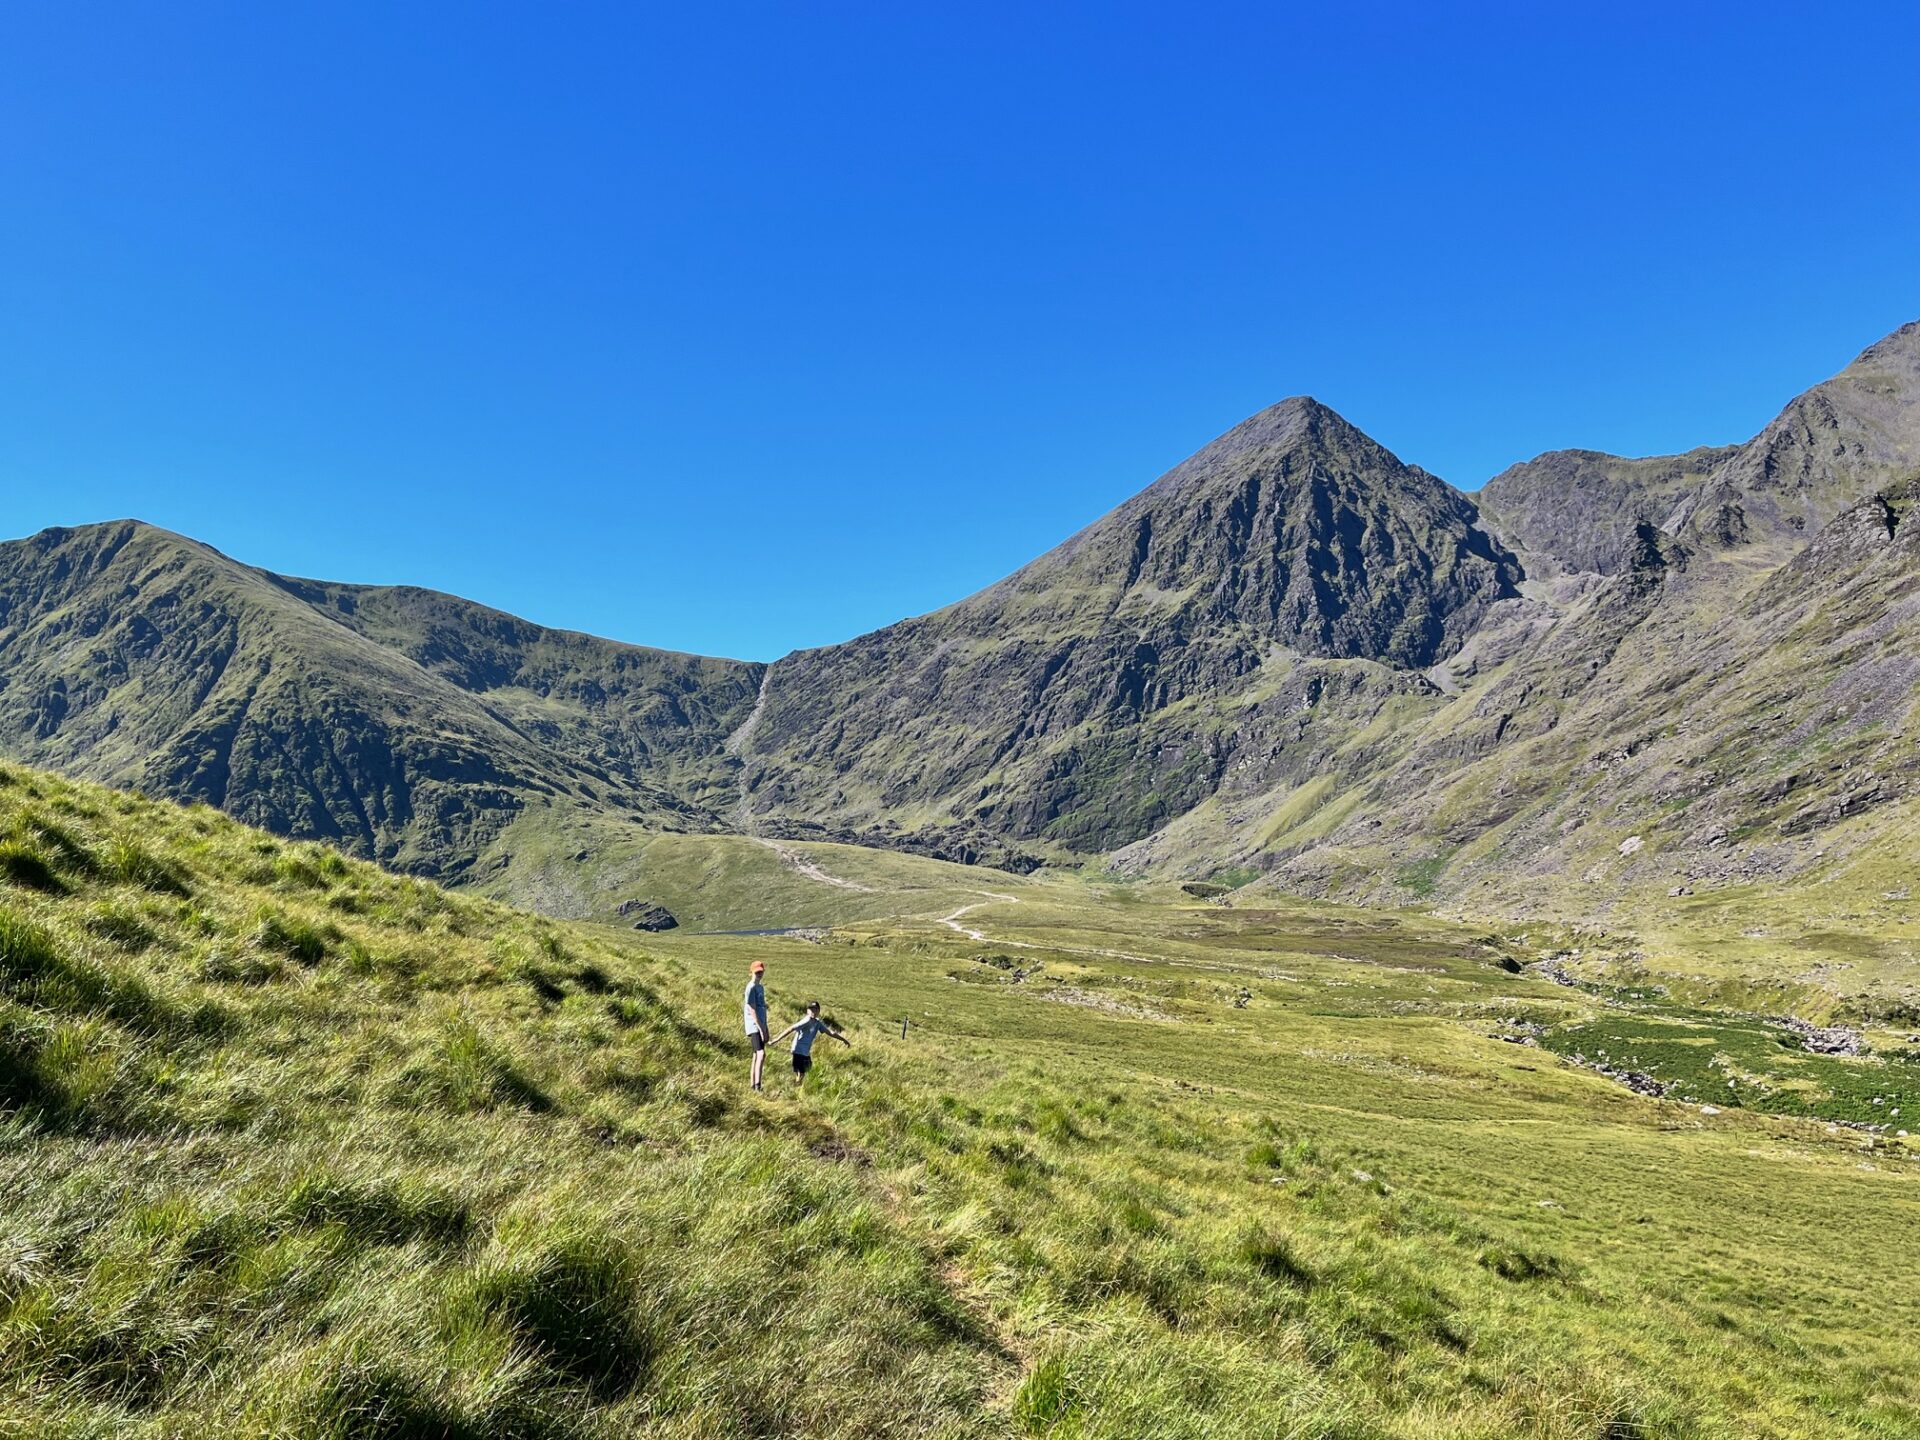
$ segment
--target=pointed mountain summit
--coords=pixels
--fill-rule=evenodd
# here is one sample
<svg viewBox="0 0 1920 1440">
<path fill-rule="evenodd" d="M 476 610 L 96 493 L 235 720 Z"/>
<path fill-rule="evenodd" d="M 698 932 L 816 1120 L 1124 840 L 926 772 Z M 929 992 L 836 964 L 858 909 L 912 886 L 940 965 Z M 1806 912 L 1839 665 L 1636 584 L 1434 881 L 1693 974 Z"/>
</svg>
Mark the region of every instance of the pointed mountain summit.
<svg viewBox="0 0 1920 1440">
<path fill-rule="evenodd" d="M 1340 414 L 1309 395 L 1288 397 L 1258 412 L 1217 437 L 1155 483 L 1151 489 L 1207 475 L 1220 467 L 1256 463 L 1260 457 L 1305 449 L 1350 452 L 1365 449 L 1377 452 L 1375 458 L 1395 464 L 1393 457 Z"/>
<path fill-rule="evenodd" d="M 1456 649 L 1490 603 L 1511 594 L 1522 574 L 1515 559 L 1477 527 L 1472 501 L 1423 470 L 1407 465 L 1331 409 L 1308 397 L 1294 397 L 1260 412 L 1227 432 L 1108 515 L 963 607 L 997 608 L 1001 593 L 1029 594 L 1067 584 L 1104 593 L 1121 608 L 1136 595 L 1201 627 L 1234 626 L 1311 655 L 1373 659 L 1411 668 L 1428 666 Z"/>
<path fill-rule="evenodd" d="M 802 815 L 853 834 L 906 819 L 916 831 L 978 822 L 1015 837 L 1071 837 L 1075 843 L 1124 844 L 1205 797 L 1237 740 L 1222 736 L 1237 696 L 1253 685 L 1278 685 L 1305 661 L 1370 661 L 1379 668 L 1359 679 L 1354 713 L 1372 714 L 1383 696 L 1458 649 L 1491 605 L 1515 593 L 1520 564 L 1477 525 L 1473 503 L 1425 471 L 1406 465 L 1323 404 L 1295 397 L 1249 418 L 1048 554 L 964 602 L 838 646 L 792 655 L 773 666 L 745 758 L 748 811 L 775 825 Z M 990 851 L 989 841 L 968 839 L 949 852 Z M 1124 786 L 1098 783 L 1100 773 L 1127 776 Z"/>
</svg>

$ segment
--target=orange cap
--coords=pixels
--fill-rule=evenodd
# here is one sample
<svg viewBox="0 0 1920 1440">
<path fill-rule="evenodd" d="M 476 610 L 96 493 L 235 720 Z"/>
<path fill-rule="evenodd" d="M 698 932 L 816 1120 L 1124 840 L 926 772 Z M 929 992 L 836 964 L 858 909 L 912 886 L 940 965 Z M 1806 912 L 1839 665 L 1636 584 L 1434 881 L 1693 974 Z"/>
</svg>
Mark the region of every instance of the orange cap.
<svg viewBox="0 0 1920 1440">
<path fill-rule="evenodd" d="M 750 968 L 751 972 L 756 974 L 765 972 L 765 963 L 758 961 L 754 961 Z"/>
</svg>

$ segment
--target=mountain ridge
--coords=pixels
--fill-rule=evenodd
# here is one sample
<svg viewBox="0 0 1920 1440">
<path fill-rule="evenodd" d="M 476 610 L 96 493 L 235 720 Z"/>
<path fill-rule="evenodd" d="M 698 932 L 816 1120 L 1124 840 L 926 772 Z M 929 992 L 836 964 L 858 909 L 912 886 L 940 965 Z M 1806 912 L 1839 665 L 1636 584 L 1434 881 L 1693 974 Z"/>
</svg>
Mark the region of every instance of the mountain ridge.
<svg viewBox="0 0 1920 1440">
<path fill-rule="evenodd" d="M 1689 691 L 1707 658 L 1736 654 L 1756 674 L 1782 658 L 1757 626 L 1776 587 L 1799 587 L 1803 624 L 1786 639 L 1785 670 L 1869 688 L 1893 725 L 1890 650 L 1913 640 L 1897 563 L 1849 581 L 1845 565 L 1920 468 L 1920 321 L 1896 331 L 1784 408 L 1748 443 L 1638 459 L 1556 450 L 1511 467 L 1473 496 L 1400 459 L 1312 396 L 1292 396 L 1249 416 L 1061 544 L 969 597 L 848 641 L 757 663 L 686 654 L 547 627 L 432 589 L 281 577 L 139 521 L 54 529 L 0 546 L 0 750 L 22 760 L 213 803 L 282 833 L 330 840 L 389 864 L 516 894 L 515 855 L 539 855 L 549 903 L 595 913 L 644 879 L 634 838 L 683 830 L 849 841 L 1019 869 L 1109 857 L 1122 868 L 1248 873 L 1319 893 L 1402 900 L 1437 893 L 1513 906 L 1501 867 L 1595 906 L 1620 873 L 1666 853 L 1684 889 L 1687 862 L 1663 840 L 1627 868 L 1586 856 L 1603 825 L 1573 819 L 1583 760 L 1641 724 L 1631 693 Z M 1711 809 L 1736 791 L 1698 747 L 1674 754 Z M 1740 747 L 1722 718 L 1769 713 L 1702 693 L 1692 700 L 1725 753 Z M 1864 803 L 1836 805 L 1835 826 L 1907 801 L 1897 778 Z M 1599 785 L 1618 807 L 1643 803 L 1625 764 Z M 1734 831 L 1772 804 L 1749 798 L 1728 808 Z M 1858 761 L 1897 773 L 1882 746 Z"/>
</svg>

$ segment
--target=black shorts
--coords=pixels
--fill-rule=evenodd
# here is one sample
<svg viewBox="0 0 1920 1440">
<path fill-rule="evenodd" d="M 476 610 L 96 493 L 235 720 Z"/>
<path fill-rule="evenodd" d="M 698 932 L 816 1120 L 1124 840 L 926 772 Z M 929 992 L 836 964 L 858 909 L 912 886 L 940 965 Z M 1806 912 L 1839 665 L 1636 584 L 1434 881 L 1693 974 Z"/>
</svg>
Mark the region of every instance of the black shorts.
<svg viewBox="0 0 1920 1440">
<path fill-rule="evenodd" d="M 759 1032 L 748 1034 L 747 1039 L 751 1050 L 756 1054 L 766 1049 L 766 1038 Z"/>
<path fill-rule="evenodd" d="M 791 1057 L 793 1071 L 796 1076 L 804 1076 L 810 1068 L 812 1063 L 811 1056 L 807 1054 L 794 1053 Z"/>
</svg>

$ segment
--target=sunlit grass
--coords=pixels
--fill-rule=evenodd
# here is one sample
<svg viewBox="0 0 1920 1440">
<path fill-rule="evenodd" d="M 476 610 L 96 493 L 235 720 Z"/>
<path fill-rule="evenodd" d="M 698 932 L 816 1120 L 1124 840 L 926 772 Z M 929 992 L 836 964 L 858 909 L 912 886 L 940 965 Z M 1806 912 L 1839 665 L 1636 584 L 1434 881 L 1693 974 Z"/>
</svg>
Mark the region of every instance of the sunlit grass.
<svg viewBox="0 0 1920 1440">
<path fill-rule="evenodd" d="M 1020 884 L 971 915 L 1017 963 L 985 966 L 925 893 L 891 921 L 868 899 L 829 942 L 633 936 L 514 912 L 185 810 L 4 768 L 0 831 L 44 868 L 0 880 L 0 1433 L 12 1436 L 1114 1436 L 1486 1437 L 1901 1436 L 1917 1426 L 1912 1162 L 1797 1120 L 1698 1112 L 1645 1100 L 1490 1034 L 1511 1017 L 1584 1024 L 1592 998 L 1507 971 L 1469 929 L 1303 906 L 1232 912 L 1066 880 Z M 745 962 L 767 958 L 778 1024 L 816 993 L 855 1044 L 823 1054 L 802 1098 L 775 1062 L 768 1096 L 749 1096 L 733 1029 Z"/>
</svg>

